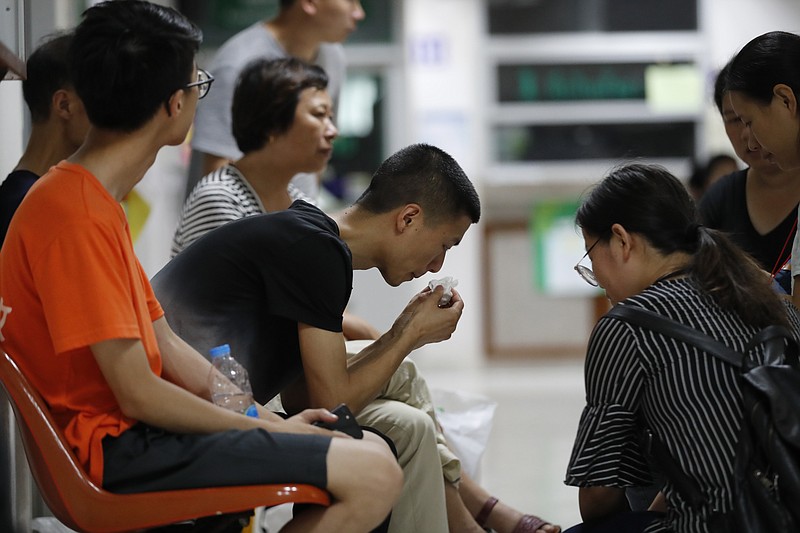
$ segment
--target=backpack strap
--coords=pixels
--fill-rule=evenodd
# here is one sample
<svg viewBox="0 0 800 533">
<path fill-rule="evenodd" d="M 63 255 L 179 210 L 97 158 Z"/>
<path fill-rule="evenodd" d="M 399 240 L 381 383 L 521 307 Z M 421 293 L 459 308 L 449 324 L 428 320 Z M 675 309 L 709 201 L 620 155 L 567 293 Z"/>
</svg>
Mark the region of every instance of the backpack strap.
<svg viewBox="0 0 800 533">
<path fill-rule="evenodd" d="M 772 365 L 786 363 L 796 368 L 798 367 L 798 344 L 795 338 L 789 330 L 782 326 L 776 325 L 772 325 L 764 328 L 755 335 L 747 346 L 748 351 L 754 347 L 763 344 L 764 346 L 764 358 L 765 364 Z"/>
<path fill-rule="evenodd" d="M 737 368 L 741 368 L 743 355 L 704 333 L 657 313 L 636 306 L 616 305 L 604 315 L 621 321 L 630 323 L 641 327 L 687 343 L 715 356 Z M 699 510 L 706 500 L 695 480 L 687 475 L 666 447 L 663 441 L 653 434 L 649 428 L 643 428 L 643 445 L 645 452 L 651 454 L 658 462 L 661 469 L 681 496 L 692 508 Z"/>
<path fill-rule="evenodd" d="M 616 305 L 604 315 L 621 320 L 687 343 L 700 349 L 738 368 L 742 367 L 743 354 L 732 349 L 723 343 L 704 333 L 660 314 L 637 306 L 623 305 Z"/>
</svg>

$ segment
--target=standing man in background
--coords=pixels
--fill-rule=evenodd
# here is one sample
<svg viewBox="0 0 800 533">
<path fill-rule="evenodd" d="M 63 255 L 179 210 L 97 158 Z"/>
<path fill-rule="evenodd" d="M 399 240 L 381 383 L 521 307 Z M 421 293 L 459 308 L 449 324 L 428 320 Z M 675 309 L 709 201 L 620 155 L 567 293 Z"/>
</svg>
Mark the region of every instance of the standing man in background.
<svg viewBox="0 0 800 533">
<path fill-rule="evenodd" d="M 345 58 L 342 43 L 356 28 L 357 23 L 366 16 L 359 0 L 280 0 L 279 13 L 269 21 L 260 21 L 236 34 L 221 46 L 210 66 L 210 70 L 216 80 L 214 89 L 196 114 L 191 145 L 193 150 L 186 191 L 187 195 L 199 178 L 242 156 L 232 135 L 231 108 L 234 88 L 239 75 L 245 66 L 254 59 L 292 56 L 324 68 L 329 78 L 328 89 L 336 106 L 345 74 Z M 318 178 L 316 174 L 299 174 L 292 182 L 310 198 L 318 197 Z"/>
</svg>

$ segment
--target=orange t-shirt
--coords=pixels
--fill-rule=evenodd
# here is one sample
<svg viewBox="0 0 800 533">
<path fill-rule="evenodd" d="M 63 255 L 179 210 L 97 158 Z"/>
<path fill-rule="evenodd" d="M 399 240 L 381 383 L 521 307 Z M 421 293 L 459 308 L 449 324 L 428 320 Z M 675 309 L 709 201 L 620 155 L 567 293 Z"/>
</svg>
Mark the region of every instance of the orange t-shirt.
<svg viewBox="0 0 800 533">
<path fill-rule="evenodd" d="M 104 340 L 124 338 L 142 340 L 153 373 L 161 375 L 161 360 L 152 323 L 164 314 L 135 255 L 123 209 L 92 174 L 81 166 L 63 161 L 39 179 L 24 199 L 14 216 L 0 254 L 0 343 L 47 402 L 56 421 L 91 478 L 100 485 L 103 471 L 102 440 L 106 435 L 118 436 L 136 422 L 124 415 L 88 347 Z"/>
</svg>

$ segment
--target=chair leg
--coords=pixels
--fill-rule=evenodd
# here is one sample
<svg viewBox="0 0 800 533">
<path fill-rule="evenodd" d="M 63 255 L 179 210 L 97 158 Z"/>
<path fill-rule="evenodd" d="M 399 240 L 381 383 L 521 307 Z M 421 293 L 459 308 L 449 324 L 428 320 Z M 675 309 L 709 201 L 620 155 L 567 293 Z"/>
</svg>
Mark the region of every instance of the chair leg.
<svg viewBox="0 0 800 533">
<path fill-rule="evenodd" d="M 251 512 L 247 512 L 215 516 L 203 517 L 190 522 L 185 522 L 149 529 L 147 533 L 241 533 L 242 529 L 249 524 L 250 518 L 253 514 L 252 510 Z"/>
</svg>

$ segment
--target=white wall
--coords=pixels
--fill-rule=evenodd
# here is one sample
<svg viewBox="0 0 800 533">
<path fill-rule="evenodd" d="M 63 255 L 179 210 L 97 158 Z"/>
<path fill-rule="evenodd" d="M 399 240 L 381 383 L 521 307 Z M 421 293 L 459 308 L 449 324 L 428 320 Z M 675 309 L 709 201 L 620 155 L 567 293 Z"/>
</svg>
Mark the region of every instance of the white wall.
<svg viewBox="0 0 800 533">
<path fill-rule="evenodd" d="M 752 38 L 769 31 L 780 30 L 800 33 L 800 3 L 796 0 L 706 0 L 701 13 L 706 33 L 709 54 L 708 65 L 714 71 L 708 74 L 713 75 L 741 48 Z M 710 102 L 708 109 L 707 134 L 706 139 L 709 152 L 724 151 L 733 154 L 716 110 Z"/>
<path fill-rule="evenodd" d="M 4 180 L 6 176 L 14 167 L 22 154 L 23 146 L 23 130 L 24 104 L 21 89 L 21 82 L 16 80 L 9 80 L 0 83 L 0 124 L 0 183 Z"/>
</svg>

